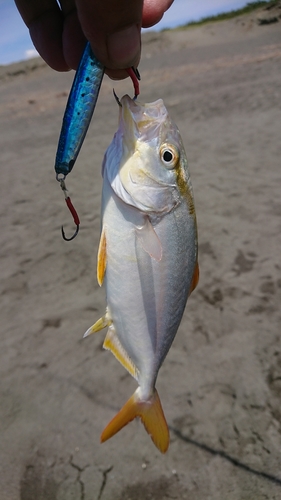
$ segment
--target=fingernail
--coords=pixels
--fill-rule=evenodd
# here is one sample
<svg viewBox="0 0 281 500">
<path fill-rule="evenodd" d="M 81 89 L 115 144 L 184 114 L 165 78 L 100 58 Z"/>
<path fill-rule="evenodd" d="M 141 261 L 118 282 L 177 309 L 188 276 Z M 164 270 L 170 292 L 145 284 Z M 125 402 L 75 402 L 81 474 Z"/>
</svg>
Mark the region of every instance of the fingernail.
<svg viewBox="0 0 281 500">
<path fill-rule="evenodd" d="M 108 38 L 107 43 L 107 47 L 109 56 L 115 66 L 120 68 L 132 66 L 138 58 L 140 50 L 140 31 L 136 25 L 133 25 L 123 30 L 112 34 Z"/>
</svg>

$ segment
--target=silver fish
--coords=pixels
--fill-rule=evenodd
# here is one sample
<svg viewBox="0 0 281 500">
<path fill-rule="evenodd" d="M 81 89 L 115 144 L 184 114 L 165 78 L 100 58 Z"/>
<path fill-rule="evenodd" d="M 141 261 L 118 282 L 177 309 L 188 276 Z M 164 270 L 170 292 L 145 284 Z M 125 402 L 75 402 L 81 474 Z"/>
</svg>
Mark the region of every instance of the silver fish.
<svg viewBox="0 0 281 500">
<path fill-rule="evenodd" d="M 159 370 L 170 348 L 182 318 L 188 296 L 197 284 L 199 274 L 197 256 L 197 230 L 193 194 L 184 147 L 177 127 L 170 118 L 162 100 L 143 105 L 126 95 L 121 100 L 119 127 L 105 155 L 103 167 L 102 220 L 101 236 L 98 254 L 97 277 L 100 285 L 105 281 L 107 301 L 106 314 L 86 331 L 84 337 L 108 326 L 103 348 L 109 349 L 136 380 L 139 385 L 134 394 L 102 432 L 101 441 L 106 441 L 136 417 L 140 417 L 148 433 L 161 452 L 166 452 L 169 445 L 169 431 L 155 385 Z"/>
</svg>

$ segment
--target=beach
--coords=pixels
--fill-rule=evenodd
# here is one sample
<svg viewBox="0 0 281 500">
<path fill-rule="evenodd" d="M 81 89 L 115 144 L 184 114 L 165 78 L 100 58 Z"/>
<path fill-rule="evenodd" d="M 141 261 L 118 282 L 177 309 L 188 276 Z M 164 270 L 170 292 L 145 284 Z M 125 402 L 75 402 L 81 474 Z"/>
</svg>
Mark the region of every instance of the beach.
<svg viewBox="0 0 281 500">
<path fill-rule="evenodd" d="M 281 498 L 281 142 L 281 22 L 260 23 L 269 13 L 263 10 L 233 19 L 180 30 L 144 33 L 141 65 L 141 102 L 152 102 L 161 97 L 180 130 L 187 154 L 194 192 L 198 225 L 200 282 L 189 299 L 178 333 L 158 376 L 157 387 L 170 430 L 171 444 L 165 456 L 159 453 L 139 421 L 134 421 L 104 444 L 100 444 L 100 434 L 105 426 L 135 391 L 137 384 L 111 354 L 102 348 L 105 330 L 83 340 L 83 334 L 105 311 L 105 294 L 96 281 L 96 259 L 100 233 L 101 167 L 104 154 L 117 128 L 118 108 L 112 94 L 113 87 L 119 96 L 132 93 L 131 81 L 114 82 L 105 77 L 91 125 L 75 166 L 66 180 L 70 196 L 82 222 L 79 234 L 71 243 L 61 238 L 62 223 L 68 236 L 75 229 L 54 172 L 54 161 L 63 114 L 74 73 L 55 73 L 39 58 L 0 68 L 0 187 L 1 241 L 0 432 L 0 500 L 272 500 Z"/>
</svg>

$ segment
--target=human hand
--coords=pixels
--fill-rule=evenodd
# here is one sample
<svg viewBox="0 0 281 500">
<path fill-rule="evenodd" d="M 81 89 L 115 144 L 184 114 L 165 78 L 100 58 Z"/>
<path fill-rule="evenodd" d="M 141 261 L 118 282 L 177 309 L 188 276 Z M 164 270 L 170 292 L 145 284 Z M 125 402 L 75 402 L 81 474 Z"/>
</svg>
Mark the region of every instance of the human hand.
<svg viewBox="0 0 281 500">
<path fill-rule="evenodd" d="M 141 27 L 149 27 L 159 22 L 165 12 L 173 2 L 173 0 L 60 0 L 60 8 L 55 0 L 15 0 L 18 9 L 29 30 L 34 44 L 39 53 L 49 66 L 58 71 L 66 71 L 71 68 L 76 69 L 80 60 L 86 39 L 90 42 L 95 55 L 106 68 L 106 72 L 112 79 L 121 79 L 128 76 L 124 68 L 133 66 L 137 67 L 140 59 L 141 45 L 141 39 L 140 35 Z"/>
</svg>

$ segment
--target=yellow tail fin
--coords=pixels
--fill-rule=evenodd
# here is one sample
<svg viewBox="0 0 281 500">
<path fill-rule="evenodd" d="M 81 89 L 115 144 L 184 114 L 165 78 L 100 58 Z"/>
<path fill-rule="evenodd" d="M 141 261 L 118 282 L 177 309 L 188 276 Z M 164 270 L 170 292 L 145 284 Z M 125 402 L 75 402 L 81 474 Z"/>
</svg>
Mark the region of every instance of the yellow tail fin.
<svg viewBox="0 0 281 500">
<path fill-rule="evenodd" d="M 102 433 L 101 438 L 101 443 L 109 439 L 136 417 L 140 417 L 140 418 L 152 440 L 158 449 L 163 453 L 167 451 L 169 444 L 169 431 L 158 394 L 156 389 L 148 401 L 142 401 L 138 395 L 139 387 L 115 417 L 111 420 Z"/>
</svg>

